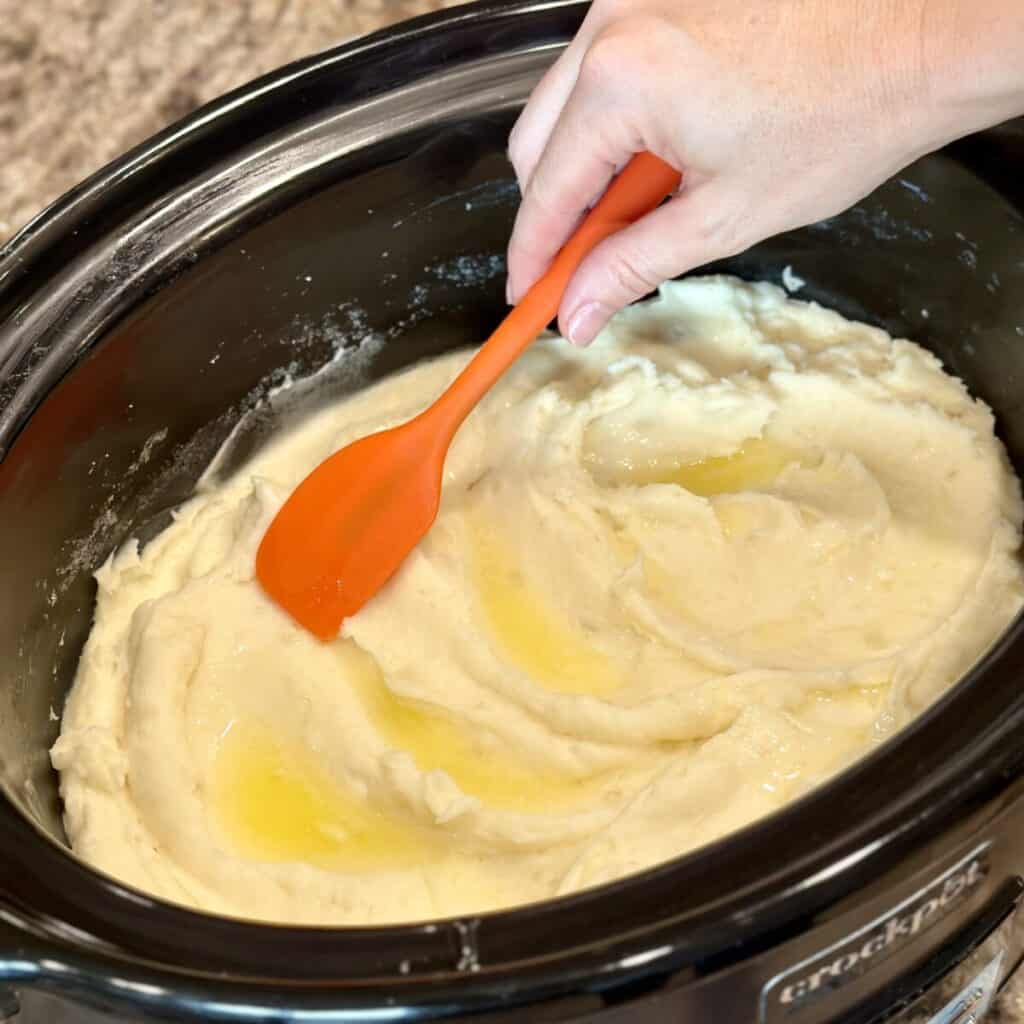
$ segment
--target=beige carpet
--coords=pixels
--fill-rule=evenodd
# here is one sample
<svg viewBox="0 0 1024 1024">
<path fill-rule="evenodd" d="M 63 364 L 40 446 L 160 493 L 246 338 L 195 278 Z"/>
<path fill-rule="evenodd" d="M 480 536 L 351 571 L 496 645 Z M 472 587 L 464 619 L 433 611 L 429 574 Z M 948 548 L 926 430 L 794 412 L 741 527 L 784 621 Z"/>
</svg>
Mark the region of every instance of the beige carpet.
<svg viewBox="0 0 1024 1024">
<path fill-rule="evenodd" d="M 270 69 L 400 19 L 456 4 L 456 0 L 173 0 L 0 0 L 0 243 L 41 209 L 91 172 L 197 106 Z"/>
<path fill-rule="evenodd" d="M 201 104 L 266 71 L 349 38 L 415 14 L 457 5 L 455 0 L 0 0 L 0 243 L 64 191 L 119 154 Z M 1024 997 L 1013 992 L 1004 999 L 1000 1022 L 1024 1021 Z M 37 1019 L 56 1023 L 52 1009 Z"/>
</svg>

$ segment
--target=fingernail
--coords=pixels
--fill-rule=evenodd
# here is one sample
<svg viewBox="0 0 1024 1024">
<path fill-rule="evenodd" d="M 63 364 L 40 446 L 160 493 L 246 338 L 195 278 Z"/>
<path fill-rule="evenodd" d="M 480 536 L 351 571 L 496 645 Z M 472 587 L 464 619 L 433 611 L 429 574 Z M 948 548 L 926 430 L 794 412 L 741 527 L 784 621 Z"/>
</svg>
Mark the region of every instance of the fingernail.
<svg viewBox="0 0 1024 1024">
<path fill-rule="evenodd" d="M 599 302 L 591 302 L 580 307 L 571 317 L 568 324 L 568 339 L 574 346 L 583 347 L 591 343 L 610 318 L 611 310 Z"/>
<path fill-rule="evenodd" d="M 510 277 L 506 277 L 505 293 L 506 305 L 514 305 L 512 297 L 512 286 Z"/>
</svg>

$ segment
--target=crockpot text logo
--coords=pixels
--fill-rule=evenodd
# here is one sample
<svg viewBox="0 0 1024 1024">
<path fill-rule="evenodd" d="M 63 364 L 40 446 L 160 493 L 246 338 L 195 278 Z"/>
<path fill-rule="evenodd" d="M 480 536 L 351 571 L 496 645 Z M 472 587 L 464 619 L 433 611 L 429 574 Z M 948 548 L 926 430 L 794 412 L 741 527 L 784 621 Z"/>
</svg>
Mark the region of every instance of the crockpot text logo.
<svg viewBox="0 0 1024 1024">
<path fill-rule="evenodd" d="M 984 849 L 979 849 L 881 917 L 846 938 L 772 979 L 764 989 L 761 1002 L 761 1020 L 766 1023 L 787 1019 L 804 1006 L 837 989 L 865 973 L 943 918 L 976 890 L 988 873 Z"/>
</svg>

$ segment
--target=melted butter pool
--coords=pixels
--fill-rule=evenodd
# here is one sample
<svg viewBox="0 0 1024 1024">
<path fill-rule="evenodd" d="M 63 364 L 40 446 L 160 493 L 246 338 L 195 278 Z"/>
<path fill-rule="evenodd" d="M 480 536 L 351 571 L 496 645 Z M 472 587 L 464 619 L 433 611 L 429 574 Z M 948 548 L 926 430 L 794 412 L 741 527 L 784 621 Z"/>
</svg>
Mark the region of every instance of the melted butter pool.
<svg viewBox="0 0 1024 1024">
<path fill-rule="evenodd" d="M 696 495 L 706 497 L 760 489 L 770 485 L 789 464 L 800 461 L 799 453 L 790 448 L 765 438 L 749 438 L 734 452 L 725 456 L 711 456 L 685 462 L 672 456 L 645 453 L 642 458 L 609 462 L 593 451 L 586 453 L 585 460 L 593 476 L 600 484 L 643 486 L 654 484 L 674 484 Z"/>
<path fill-rule="evenodd" d="M 429 829 L 379 810 L 335 779 L 311 750 L 276 736 L 269 728 L 252 722 L 235 722 L 222 740 L 214 767 L 213 800 L 217 819 L 233 846 L 242 854 L 253 859 L 274 862 L 304 862 L 335 870 L 357 871 L 408 868 L 436 858 L 441 847 Z"/>
<path fill-rule="evenodd" d="M 489 629 L 507 658 L 535 682 L 560 693 L 606 696 L 618 689 L 624 681 L 617 667 L 591 644 L 584 631 L 527 582 L 511 549 L 489 526 L 480 514 L 469 522 L 473 583 Z"/>
<path fill-rule="evenodd" d="M 287 739 L 258 719 L 233 719 L 218 746 L 211 781 L 213 817 L 239 855 L 265 862 L 301 862 L 337 871 L 387 870 L 409 868 L 457 853 L 457 840 L 442 825 L 431 826 L 393 809 L 376 807 L 374 797 L 365 797 L 333 776 L 323 758 L 304 744 Z M 524 813 L 545 813 L 598 801 L 610 774 L 580 778 L 533 764 L 526 757 L 480 729 L 428 704 L 396 695 L 387 685 L 375 660 L 351 641 L 338 642 L 338 685 L 353 688 L 375 732 L 390 749 L 410 754 L 421 772 L 445 771 L 462 792 L 493 808 Z"/>
<path fill-rule="evenodd" d="M 542 812 L 574 805 L 598 795 L 601 778 L 583 779 L 534 766 L 523 756 L 477 728 L 425 703 L 398 696 L 387 685 L 374 659 L 355 645 L 349 644 L 341 649 L 346 684 L 355 686 L 373 727 L 391 747 L 411 754 L 421 772 L 441 770 L 447 773 L 463 792 L 492 807 L 523 812 Z"/>
</svg>

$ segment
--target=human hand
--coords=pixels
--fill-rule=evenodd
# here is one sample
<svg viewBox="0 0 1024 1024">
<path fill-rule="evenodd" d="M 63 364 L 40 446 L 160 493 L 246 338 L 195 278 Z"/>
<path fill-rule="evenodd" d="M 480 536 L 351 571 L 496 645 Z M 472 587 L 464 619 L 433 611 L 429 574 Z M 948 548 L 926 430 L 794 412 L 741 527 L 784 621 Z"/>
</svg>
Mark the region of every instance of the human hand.
<svg viewBox="0 0 1024 1024">
<path fill-rule="evenodd" d="M 516 303 L 543 272 L 585 212 L 634 152 L 648 149 L 684 173 L 682 192 L 656 211 L 599 245 L 581 265 L 565 292 L 559 315 L 561 331 L 576 344 L 587 344 L 616 310 L 684 271 L 738 252 L 774 234 L 819 220 L 847 208 L 915 158 L 976 126 L 966 108 L 950 114 L 948 97 L 935 87 L 931 66 L 950 57 L 941 49 L 952 25 L 949 0 L 779 0 L 770 4 L 735 0 L 596 0 L 576 38 L 539 84 L 511 134 L 510 155 L 523 195 L 508 255 L 509 300 Z M 978 5 L 1015 7 L 1020 0 L 975 0 Z"/>
</svg>

